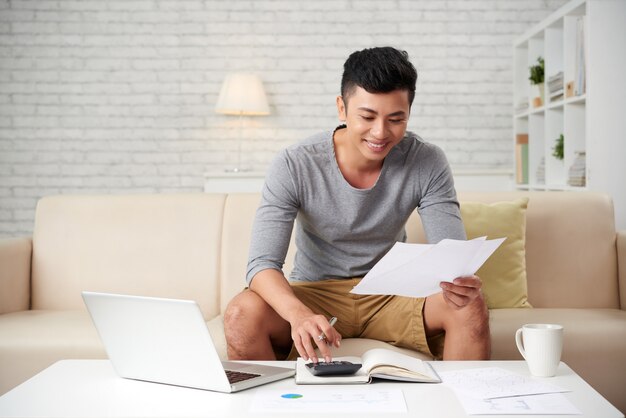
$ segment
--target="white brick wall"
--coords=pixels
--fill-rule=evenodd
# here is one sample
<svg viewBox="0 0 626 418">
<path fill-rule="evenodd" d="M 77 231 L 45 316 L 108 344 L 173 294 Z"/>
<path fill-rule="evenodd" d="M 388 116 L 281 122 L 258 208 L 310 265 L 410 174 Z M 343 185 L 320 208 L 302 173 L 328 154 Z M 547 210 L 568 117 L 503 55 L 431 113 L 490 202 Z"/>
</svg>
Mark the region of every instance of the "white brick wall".
<svg viewBox="0 0 626 418">
<path fill-rule="evenodd" d="M 125 193 L 202 191 L 203 172 L 235 163 L 237 120 L 212 112 L 225 73 L 236 71 L 253 71 L 263 77 L 273 115 L 254 119 L 255 129 L 244 130 L 244 163 L 262 170 L 277 150 L 322 129 L 332 129 L 337 121 L 334 100 L 338 92 L 343 61 L 351 51 L 371 46 L 390 45 L 407 50 L 419 72 L 418 87 L 410 128 L 445 149 L 454 168 L 510 168 L 512 39 L 562 5 L 566 0 L 315 0 L 0 0 L 0 237 L 31 234 L 36 201 L 42 196 L 63 193 Z"/>
</svg>

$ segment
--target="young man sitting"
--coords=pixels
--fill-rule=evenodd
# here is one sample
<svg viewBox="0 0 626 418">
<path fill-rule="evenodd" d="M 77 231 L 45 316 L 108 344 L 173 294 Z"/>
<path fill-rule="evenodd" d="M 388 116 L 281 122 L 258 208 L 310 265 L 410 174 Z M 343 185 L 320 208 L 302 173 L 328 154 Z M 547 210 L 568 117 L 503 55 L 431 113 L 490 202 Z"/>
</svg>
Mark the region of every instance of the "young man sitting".
<svg viewBox="0 0 626 418">
<path fill-rule="evenodd" d="M 342 337 L 361 337 L 375 339 L 447 359 L 488 359 L 490 354 L 488 312 L 480 289 L 482 281 L 476 276 L 462 277 L 441 284 L 441 292 L 425 298 L 349 294 L 352 288 L 396 242 L 406 240 L 405 224 L 413 210 L 418 210 L 428 241 L 434 244 L 444 238 L 466 239 L 449 165 L 441 149 L 406 130 L 415 93 L 417 74 L 406 53 L 390 47 L 354 51 L 345 62 L 340 95 L 335 101 L 342 126 L 313 136 L 282 151 L 270 165 L 254 224 L 250 249 L 247 278 L 249 287 L 231 301 L 224 316 L 229 359 L 279 359 L 301 357 L 318 361 L 316 346 L 326 362 L 332 359 L 330 346 L 339 346 Z M 288 281 L 281 271 L 296 218 L 296 255 L 294 268 Z M 442 353 L 436 342 L 446 335 Z M 334 328 L 328 320 L 332 316 L 339 318 Z"/>
</svg>

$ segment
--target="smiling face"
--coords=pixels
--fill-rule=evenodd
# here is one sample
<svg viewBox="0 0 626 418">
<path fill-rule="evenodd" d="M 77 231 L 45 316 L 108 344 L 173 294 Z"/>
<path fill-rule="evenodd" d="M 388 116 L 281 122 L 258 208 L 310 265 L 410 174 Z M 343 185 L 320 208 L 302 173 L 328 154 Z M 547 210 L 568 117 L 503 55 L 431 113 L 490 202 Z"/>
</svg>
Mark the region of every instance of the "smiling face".
<svg viewBox="0 0 626 418">
<path fill-rule="evenodd" d="M 336 131 L 340 133 L 337 145 L 343 149 L 345 157 L 353 164 L 363 167 L 381 167 L 384 159 L 395 145 L 401 141 L 405 134 L 410 111 L 409 94 L 407 90 L 394 90 L 388 93 L 370 93 L 357 85 L 348 97 L 347 103 L 341 96 L 337 97 L 337 106 L 340 120 L 346 120 L 346 130 Z"/>
</svg>

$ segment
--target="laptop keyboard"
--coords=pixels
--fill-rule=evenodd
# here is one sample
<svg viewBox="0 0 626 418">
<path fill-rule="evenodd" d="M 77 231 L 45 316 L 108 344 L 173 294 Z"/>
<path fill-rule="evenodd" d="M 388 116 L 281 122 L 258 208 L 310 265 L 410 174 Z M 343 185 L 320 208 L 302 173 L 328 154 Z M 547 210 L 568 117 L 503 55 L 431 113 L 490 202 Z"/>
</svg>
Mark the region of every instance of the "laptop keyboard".
<svg viewBox="0 0 626 418">
<path fill-rule="evenodd" d="M 225 370 L 228 379 L 231 384 L 251 379 L 252 378 L 261 376 L 258 374 L 248 373 L 230 370 Z"/>
</svg>

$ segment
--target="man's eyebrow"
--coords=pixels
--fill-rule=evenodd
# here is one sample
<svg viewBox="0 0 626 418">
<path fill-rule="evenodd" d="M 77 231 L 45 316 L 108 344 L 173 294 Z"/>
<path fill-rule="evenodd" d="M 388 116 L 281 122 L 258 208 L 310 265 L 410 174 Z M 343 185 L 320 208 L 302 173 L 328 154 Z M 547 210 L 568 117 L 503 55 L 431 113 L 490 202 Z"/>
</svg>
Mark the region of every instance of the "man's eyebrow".
<svg viewBox="0 0 626 418">
<path fill-rule="evenodd" d="M 405 112 L 401 110 L 392 113 L 386 116 L 406 116 L 406 112 Z M 357 109 L 365 111 L 369 113 L 377 114 L 379 113 L 374 110 L 366 107 L 360 107 Z"/>
</svg>

